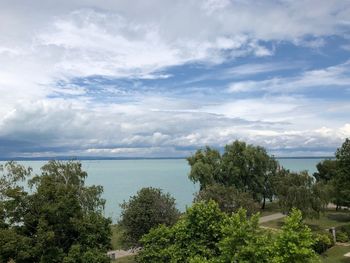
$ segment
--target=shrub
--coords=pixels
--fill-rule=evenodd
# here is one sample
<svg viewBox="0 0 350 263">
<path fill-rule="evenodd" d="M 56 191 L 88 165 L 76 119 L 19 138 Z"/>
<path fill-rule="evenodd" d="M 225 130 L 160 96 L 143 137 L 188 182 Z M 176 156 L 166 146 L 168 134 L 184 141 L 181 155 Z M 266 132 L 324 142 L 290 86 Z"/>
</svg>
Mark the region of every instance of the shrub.
<svg viewBox="0 0 350 263">
<path fill-rule="evenodd" d="M 349 237 L 347 238 L 350 239 L 350 225 L 345 225 L 338 228 L 341 232 L 347 233 L 345 234 Z"/>
<path fill-rule="evenodd" d="M 314 251 L 318 253 L 319 254 L 321 254 L 334 245 L 332 241 L 333 239 L 330 234 L 315 234 L 314 238 L 315 238 L 316 241 L 313 246 Z"/>
<path fill-rule="evenodd" d="M 311 231 L 302 221 L 302 215 L 300 211 L 295 210 L 286 218 L 285 223 L 281 231 L 274 236 L 269 232 L 264 229 L 259 227 L 259 214 L 248 217 L 245 210 L 241 208 L 238 212 L 229 215 L 222 212 L 216 202 L 212 200 L 208 202 L 199 202 L 194 204 L 179 220 L 173 227 L 167 227 L 163 225 L 153 229 L 147 234 L 142 237 L 141 241 L 143 248 L 137 256 L 137 263 L 144 263 L 154 262 L 161 263 L 216 263 L 239 262 L 262 263 L 281 263 L 299 262 L 307 263 L 314 262 L 319 258 L 312 248 L 314 241 Z"/>
<path fill-rule="evenodd" d="M 339 230 L 337 231 L 336 232 L 336 241 L 339 242 L 344 243 L 348 241 L 349 241 L 349 237 L 348 236 L 345 232 Z"/>
</svg>

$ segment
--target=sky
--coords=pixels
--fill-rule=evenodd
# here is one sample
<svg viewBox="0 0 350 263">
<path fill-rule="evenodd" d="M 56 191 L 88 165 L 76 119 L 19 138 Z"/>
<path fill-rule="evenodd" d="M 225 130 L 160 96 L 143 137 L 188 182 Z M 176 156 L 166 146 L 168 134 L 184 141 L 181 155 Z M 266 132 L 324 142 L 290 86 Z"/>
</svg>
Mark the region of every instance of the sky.
<svg viewBox="0 0 350 263">
<path fill-rule="evenodd" d="M 269 153 L 278 156 L 330 156 L 350 134 L 350 0 L 268 0 L 264 1 L 244 0 L 62 0 L 58 1 L 20 0 L 0 0 L 0 157 L 85 156 L 132 157 L 181 157 L 190 155 L 200 148 L 208 145 L 219 149 L 237 139 L 266 147 Z"/>
</svg>

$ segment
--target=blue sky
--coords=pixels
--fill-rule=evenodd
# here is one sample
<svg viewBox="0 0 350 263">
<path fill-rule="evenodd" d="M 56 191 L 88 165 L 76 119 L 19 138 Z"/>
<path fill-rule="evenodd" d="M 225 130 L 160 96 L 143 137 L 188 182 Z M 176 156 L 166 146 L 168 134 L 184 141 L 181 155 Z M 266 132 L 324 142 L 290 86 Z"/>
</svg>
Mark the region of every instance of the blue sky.
<svg viewBox="0 0 350 263">
<path fill-rule="evenodd" d="M 153 157 L 172 157 L 187 156 L 199 148 L 208 145 L 219 148 L 237 139 L 266 147 L 270 153 L 279 156 L 330 156 L 350 133 L 350 1 L 304 1 L 196 0 L 105 1 L 87 0 L 37 1 L 0 0 L 0 157 L 75 156 Z"/>
</svg>

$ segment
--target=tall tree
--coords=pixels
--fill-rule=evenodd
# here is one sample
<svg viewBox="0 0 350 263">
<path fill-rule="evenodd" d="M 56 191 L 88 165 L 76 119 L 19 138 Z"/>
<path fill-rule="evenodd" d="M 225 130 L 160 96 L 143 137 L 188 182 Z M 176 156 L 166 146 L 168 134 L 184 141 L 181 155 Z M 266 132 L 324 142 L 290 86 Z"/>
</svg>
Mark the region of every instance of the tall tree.
<svg viewBox="0 0 350 263">
<path fill-rule="evenodd" d="M 273 193 L 272 183 L 278 169 L 278 163 L 273 157 L 269 156 L 263 147 L 249 145 L 244 142 L 236 141 L 231 144 L 225 146 L 225 150 L 222 156 L 219 152 L 208 147 L 204 150 L 199 150 L 192 156 L 188 158 L 191 169 L 189 177 L 193 182 L 199 182 L 201 190 L 212 184 L 219 184 L 227 186 L 233 186 L 237 189 L 243 192 L 250 192 L 255 200 L 262 203 L 264 209 L 266 199 L 272 199 Z"/>
<path fill-rule="evenodd" d="M 336 159 L 338 164 L 337 167 L 337 172 L 335 177 L 332 182 L 335 189 L 334 194 L 335 192 L 336 203 L 337 207 L 340 206 L 350 206 L 350 140 L 348 137 L 344 142 L 341 147 L 337 149 L 336 154 Z"/>
<path fill-rule="evenodd" d="M 328 195 L 326 190 L 321 183 L 316 183 L 313 177 L 309 176 L 306 171 L 298 173 L 292 173 L 287 170 L 282 169 L 279 174 L 275 181 L 275 190 L 277 199 L 280 206 L 283 212 L 287 213 L 291 212 L 293 208 L 300 209 L 304 217 L 318 217 L 320 212 L 322 212 L 328 203 Z"/>
<path fill-rule="evenodd" d="M 9 232 L 7 246 L 0 246 L 0 257 L 6 262 L 11 258 L 18 262 L 65 262 L 70 260 L 74 262 L 81 262 L 81 258 L 85 258 L 89 255 L 96 259 L 88 262 L 109 262 L 105 254 L 110 245 L 110 238 L 111 234 L 110 225 L 111 221 L 102 216 L 105 201 L 101 198 L 103 189 L 99 186 L 84 186 L 87 173 L 83 171 L 80 162 L 60 162 L 52 161 L 42 167 L 42 173 L 29 180 L 30 192 L 25 191 L 24 186 L 19 186 L 22 180 L 29 179 L 30 171 L 19 165 L 12 163 L 6 165 L 7 172 L 4 172 L 0 181 L 2 186 L 0 205 L 2 209 L 2 219 L 5 223 L 0 230 L 3 233 Z M 10 239 L 19 240 L 13 251 L 9 251 Z"/>
<path fill-rule="evenodd" d="M 220 181 L 221 171 L 220 172 L 221 166 L 221 155 L 218 151 L 207 146 L 205 149 L 197 150 L 195 154 L 187 158 L 188 163 L 192 167 L 189 175 L 189 179 L 194 182 L 199 182 L 200 186 L 200 189 L 204 189 L 206 186 L 211 185 L 219 181 Z"/>
<path fill-rule="evenodd" d="M 338 161 L 329 159 L 330 160 L 324 160 L 316 165 L 317 171 L 313 175 L 318 182 L 323 182 L 327 183 L 329 182 L 336 177 L 338 166 Z"/>
</svg>

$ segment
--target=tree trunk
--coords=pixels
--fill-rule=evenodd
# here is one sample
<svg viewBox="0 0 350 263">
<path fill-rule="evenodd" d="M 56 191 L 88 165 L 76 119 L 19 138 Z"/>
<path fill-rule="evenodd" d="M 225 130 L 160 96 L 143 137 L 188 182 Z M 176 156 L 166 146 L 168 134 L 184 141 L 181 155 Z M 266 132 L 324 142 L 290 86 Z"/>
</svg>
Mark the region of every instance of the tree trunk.
<svg viewBox="0 0 350 263">
<path fill-rule="evenodd" d="M 264 195 L 263 199 L 263 203 L 261 209 L 264 210 L 265 209 L 266 199 Z"/>
</svg>

